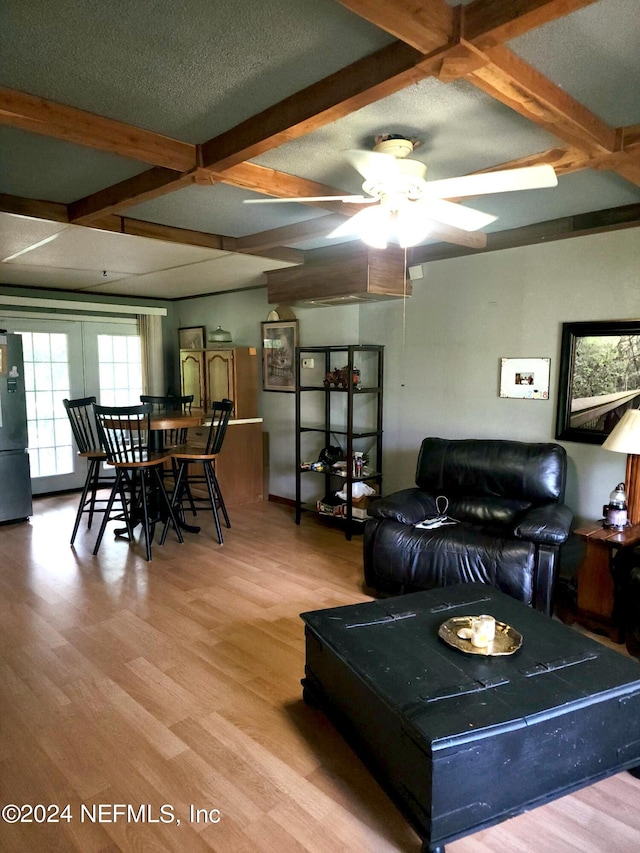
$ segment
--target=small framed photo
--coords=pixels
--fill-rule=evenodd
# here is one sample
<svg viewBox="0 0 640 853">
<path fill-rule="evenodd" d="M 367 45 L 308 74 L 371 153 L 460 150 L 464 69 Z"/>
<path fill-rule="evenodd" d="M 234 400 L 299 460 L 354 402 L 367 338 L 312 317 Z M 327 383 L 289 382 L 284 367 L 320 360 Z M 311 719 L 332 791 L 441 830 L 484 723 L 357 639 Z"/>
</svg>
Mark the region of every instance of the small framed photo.
<svg viewBox="0 0 640 853">
<path fill-rule="evenodd" d="M 500 397 L 526 399 L 549 400 L 550 358 L 501 358 L 500 387 Z"/>
<path fill-rule="evenodd" d="M 182 350 L 191 350 L 204 349 L 205 341 L 205 326 L 198 326 L 196 327 L 183 327 L 178 329 L 179 337 L 179 348 Z"/>
<path fill-rule="evenodd" d="M 263 359 L 263 391 L 295 392 L 295 355 L 298 344 L 298 320 L 290 321 L 262 322 Z"/>
</svg>

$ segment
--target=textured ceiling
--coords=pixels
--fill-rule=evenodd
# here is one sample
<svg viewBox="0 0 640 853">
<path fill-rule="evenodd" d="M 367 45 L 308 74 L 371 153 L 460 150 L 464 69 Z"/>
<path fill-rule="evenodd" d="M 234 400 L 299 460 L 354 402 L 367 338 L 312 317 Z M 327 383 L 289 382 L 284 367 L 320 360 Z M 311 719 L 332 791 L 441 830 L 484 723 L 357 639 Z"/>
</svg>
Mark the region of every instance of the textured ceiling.
<svg viewBox="0 0 640 853">
<path fill-rule="evenodd" d="M 407 79 L 396 92 L 347 104 L 328 124 L 314 119 L 324 101 L 316 88 L 308 96 L 315 101 L 308 120 L 252 154 L 245 139 L 268 138 L 269 118 L 251 118 L 314 84 L 338 73 L 351 64 L 398 44 L 396 30 L 378 18 L 378 27 L 334 0 L 139 0 L 5 0 L 0 6 L 0 86 L 45 99 L 52 116 L 58 103 L 194 146 L 229 132 L 210 152 L 246 149 L 238 160 L 348 192 L 360 192 L 361 178 L 343 157 L 344 148 L 371 148 L 376 133 L 402 133 L 422 141 L 414 156 L 428 165 L 428 179 L 446 178 L 495 167 L 548 151 L 573 152 L 574 142 L 560 126 L 524 115 L 468 75 L 449 81 L 439 73 Z M 139 180 L 163 162 L 131 156 L 116 132 L 114 144 L 77 141 L 85 120 L 80 112 L 75 132 L 62 139 L 49 132 L 49 113 L 41 113 L 40 127 L 23 128 L 0 104 L 0 261 L 58 231 L 54 241 L 0 265 L 0 282 L 168 298 L 260 285 L 263 271 L 303 260 L 303 251 L 333 244 L 322 230 L 322 218 L 333 210 L 293 202 L 272 206 L 242 204 L 244 199 L 258 197 L 249 183 L 184 182 L 165 193 L 139 194 L 118 205 L 100 198 L 102 213 L 90 222 L 74 225 L 73 203 L 131 179 Z M 559 12 L 541 24 L 503 40 L 504 48 L 568 96 L 583 126 L 582 107 L 613 129 L 628 127 L 640 138 L 640 0 L 548 0 Z M 485 196 L 464 203 L 499 217 L 485 232 L 491 234 L 605 209 L 640 204 L 640 155 L 635 147 L 631 166 L 623 171 L 595 161 L 593 150 L 580 150 L 588 161 L 559 170 L 558 188 Z M 145 224 L 201 232 L 203 245 L 178 246 L 179 235 L 133 236 L 109 232 L 148 228 Z M 265 240 L 252 248 L 253 235 L 313 220 L 317 227 L 305 236 L 284 232 L 279 243 Z M 488 12 L 505 4 L 495 0 L 462 3 L 469 12 Z M 544 4 L 523 0 L 515 5 L 523 12 Z M 445 0 L 424 0 L 425 9 L 437 9 Z M 362 15 L 380 3 L 356 3 Z M 28 202 L 37 200 L 57 204 L 43 209 Z M 294 109 L 280 107 L 285 120 Z M 9 213 L 29 214 L 24 220 Z"/>
</svg>

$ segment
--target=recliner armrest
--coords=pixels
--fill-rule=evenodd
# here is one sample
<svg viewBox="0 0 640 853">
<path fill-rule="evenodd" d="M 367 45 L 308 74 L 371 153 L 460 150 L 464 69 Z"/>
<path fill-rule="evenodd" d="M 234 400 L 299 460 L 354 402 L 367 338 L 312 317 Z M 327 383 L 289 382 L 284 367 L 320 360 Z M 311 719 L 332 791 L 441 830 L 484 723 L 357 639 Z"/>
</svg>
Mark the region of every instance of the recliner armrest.
<svg viewBox="0 0 640 853">
<path fill-rule="evenodd" d="M 417 488 L 413 487 L 393 493 L 370 504 L 368 511 L 373 518 L 392 520 L 403 524 L 414 525 L 428 517 L 438 515 L 434 496 Z"/>
<path fill-rule="evenodd" d="M 514 535 L 519 538 L 545 544 L 560 545 L 566 541 L 569 535 L 573 516 L 572 511 L 564 504 L 551 503 L 534 507 L 527 511 L 517 524 L 514 530 Z"/>
</svg>

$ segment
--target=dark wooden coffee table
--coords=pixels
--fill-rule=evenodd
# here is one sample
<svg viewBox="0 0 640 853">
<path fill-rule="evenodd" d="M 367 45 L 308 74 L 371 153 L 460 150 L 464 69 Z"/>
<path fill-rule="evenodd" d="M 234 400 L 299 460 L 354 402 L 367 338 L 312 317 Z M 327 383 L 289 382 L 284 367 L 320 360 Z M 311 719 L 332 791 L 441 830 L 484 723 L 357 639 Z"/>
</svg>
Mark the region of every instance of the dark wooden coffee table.
<svg viewBox="0 0 640 853">
<path fill-rule="evenodd" d="M 424 841 L 422 851 L 443 851 L 445 843 L 492 825 L 616 773 L 640 765 L 640 665 L 482 583 L 464 585 L 302 614 L 306 635 L 305 700 L 321 706 L 335 722 Z M 523 646 L 511 656 L 493 657 L 466 654 L 444 643 L 438 636 L 439 625 L 453 616 L 489 613 L 523 634 Z"/>
</svg>

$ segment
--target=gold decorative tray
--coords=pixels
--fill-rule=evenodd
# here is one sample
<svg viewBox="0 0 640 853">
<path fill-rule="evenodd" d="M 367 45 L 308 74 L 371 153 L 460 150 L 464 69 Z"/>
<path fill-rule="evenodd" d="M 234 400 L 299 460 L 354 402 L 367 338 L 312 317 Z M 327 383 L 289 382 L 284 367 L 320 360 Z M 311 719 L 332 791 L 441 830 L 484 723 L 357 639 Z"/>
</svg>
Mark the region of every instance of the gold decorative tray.
<svg viewBox="0 0 640 853">
<path fill-rule="evenodd" d="M 473 616 L 458 616 L 450 619 L 441 624 L 437 634 L 449 645 L 465 653 L 486 656 L 501 656 L 513 654 L 522 646 L 523 638 L 521 634 L 509 625 L 496 620 L 495 639 L 487 647 L 479 648 L 473 646 L 470 639 L 461 638 L 457 633 L 462 629 L 470 629 Z"/>
</svg>

